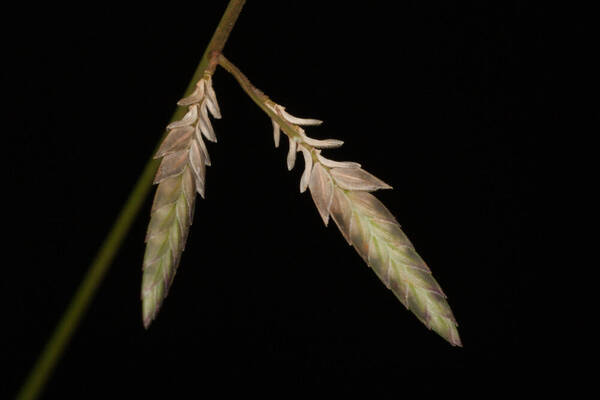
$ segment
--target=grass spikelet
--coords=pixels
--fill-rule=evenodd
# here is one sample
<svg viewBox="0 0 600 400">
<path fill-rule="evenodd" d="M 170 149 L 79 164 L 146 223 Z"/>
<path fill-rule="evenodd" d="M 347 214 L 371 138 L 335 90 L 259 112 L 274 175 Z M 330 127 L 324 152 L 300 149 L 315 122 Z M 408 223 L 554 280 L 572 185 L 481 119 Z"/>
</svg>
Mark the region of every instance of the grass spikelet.
<svg viewBox="0 0 600 400">
<path fill-rule="evenodd" d="M 206 167 L 210 162 L 203 136 L 212 141 L 216 141 L 216 137 L 208 116 L 208 110 L 217 118 L 221 116 L 209 75 L 198 81 L 196 89 L 190 96 L 177 103 L 188 107 L 188 111 L 182 119 L 168 125 L 169 132 L 154 157 L 162 159 L 154 180 L 158 185 L 151 213 L 151 217 L 146 236 L 146 248 L 143 265 L 142 292 L 141 290 L 143 322 L 146 329 L 156 316 L 174 278 L 186 241 L 193 218 L 193 212 L 197 193 L 204 197 Z"/>
<path fill-rule="evenodd" d="M 361 168 L 360 163 L 330 160 L 321 155 L 322 149 L 339 147 L 344 143 L 336 139 L 315 139 L 307 136 L 300 125 L 320 125 L 321 120 L 298 118 L 286 112 L 284 107 L 275 103 L 253 86 L 245 75 L 221 54 L 218 63 L 234 76 L 246 92 L 272 120 L 274 139 L 277 148 L 281 131 L 287 135 L 290 143 L 287 158 L 288 169 L 292 170 L 297 150 L 304 153 L 305 169 L 301 179 L 300 192 L 304 191 L 306 182 L 321 219 L 327 225 L 331 216 L 348 243 L 354 247 L 358 253 L 382 281 L 409 310 L 430 329 L 436 332 L 454 346 L 462 346 L 457 329 L 457 324 L 443 292 L 427 265 L 417 253 L 393 215 L 371 192 L 392 187 Z"/>
</svg>

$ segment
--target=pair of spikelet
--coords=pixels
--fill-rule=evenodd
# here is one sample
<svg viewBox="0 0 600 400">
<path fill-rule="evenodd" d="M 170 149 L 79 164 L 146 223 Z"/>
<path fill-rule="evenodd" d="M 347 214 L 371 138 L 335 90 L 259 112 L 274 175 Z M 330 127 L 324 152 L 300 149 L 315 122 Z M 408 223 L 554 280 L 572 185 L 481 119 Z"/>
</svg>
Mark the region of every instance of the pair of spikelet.
<svg viewBox="0 0 600 400">
<path fill-rule="evenodd" d="M 297 152 L 302 152 L 305 167 L 300 180 L 300 192 L 309 191 L 325 226 L 332 218 L 346 240 L 404 305 L 409 309 L 430 329 L 435 331 L 453 345 L 462 345 L 456 328 L 457 324 L 443 292 L 426 264 L 418 254 L 394 217 L 380 201 L 369 192 L 392 187 L 361 168 L 360 164 L 353 162 L 341 162 L 328 159 L 321 154 L 322 149 L 340 147 L 344 142 L 334 139 L 319 140 L 308 137 L 300 126 L 309 125 L 320 125 L 322 121 L 295 117 L 286 112 L 284 108 L 265 97 L 261 101 L 272 119 L 275 147 L 279 147 L 282 123 L 286 126 L 284 132 L 289 138 L 287 165 L 289 171 L 295 166 Z M 205 165 L 211 165 L 202 137 L 216 141 L 208 116 L 207 109 L 218 119 L 220 114 L 209 76 L 198 82 L 198 90 L 177 104 L 190 107 L 183 119 L 168 125 L 169 133 L 155 156 L 163 158 L 154 182 L 159 184 L 152 210 L 145 255 L 142 291 L 144 324 L 146 328 L 155 316 L 169 288 L 178 265 L 192 219 L 196 190 L 203 196 Z"/>
</svg>

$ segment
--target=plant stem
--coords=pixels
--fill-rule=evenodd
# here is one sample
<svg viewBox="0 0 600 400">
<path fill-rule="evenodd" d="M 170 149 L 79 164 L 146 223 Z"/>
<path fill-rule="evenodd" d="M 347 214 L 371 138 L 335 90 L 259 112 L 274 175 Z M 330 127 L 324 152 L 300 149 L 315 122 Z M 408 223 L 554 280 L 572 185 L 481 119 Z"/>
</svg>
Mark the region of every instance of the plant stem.
<svg viewBox="0 0 600 400">
<path fill-rule="evenodd" d="M 215 31 L 189 84 L 185 92 L 183 97 L 186 97 L 194 91 L 196 82 L 201 79 L 205 72 L 212 75 L 216 67 L 219 55 L 223 49 L 242 9 L 246 0 L 230 0 L 230 1 Z M 187 111 L 187 107 L 178 107 L 170 122 L 181 119 Z"/>
<path fill-rule="evenodd" d="M 158 161 L 150 158 L 110 231 L 101 246 L 99 250 L 71 301 L 17 396 L 17 400 L 33 399 L 37 398 L 51 374 L 67 345 L 116 255 L 123 241 L 140 210 L 152 186 L 153 177 L 158 166 Z M 184 97 L 188 96 L 194 89 L 197 81 L 206 73 L 212 74 L 216 67 L 217 55 L 221 52 L 238 17 L 246 0 L 230 0 L 222 18 L 219 23 L 185 92 Z M 185 114 L 186 108 L 178 107 L 171 119 L 172 122 L 179 119 Z"/>
<path fill-rule="evenodd" d="M 299 136 L 291 124 L 286 121 L 271 109 L 266 104 L 276 105 L 271 99 L 260 90 L 253 86 L 249 79 L 232 63 L 223 55 L 221 54 L 217 57 L 218 64 L 231 74 L 235 78 L 246 93 L 270 118 L 275 120 L 279 125 L 284 133 L 289 137 L 292 138 Z"/>
</svg>

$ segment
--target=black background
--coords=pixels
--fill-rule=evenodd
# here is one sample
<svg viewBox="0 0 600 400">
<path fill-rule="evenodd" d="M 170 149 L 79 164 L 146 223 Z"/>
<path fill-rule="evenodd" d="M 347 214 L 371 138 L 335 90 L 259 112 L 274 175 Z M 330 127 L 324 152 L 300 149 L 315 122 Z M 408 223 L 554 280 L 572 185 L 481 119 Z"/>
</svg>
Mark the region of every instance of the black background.
<svg viewBox="0 0 600 400">
<path fill-rule="evenodd" d="M 528 227 L 530 199 L 536 190 L 536 143 L 550 74 L 540 61 L 546 52 L 543 10 L 530 10 L 524 2 L 400 2 L 393 11 L 387 2 L 248 1 L 224 52 L 259 88 L 294 115 L 323 119 L 324 125 L 306 130 L 314 138 L 342 138 L 344 147 L 326 152 L 332 159 L 356 161 L 395 188 L 377 194 L 398 219 L 444 289 L 458 321 L 464 348 L 453 348 L 404 309 L 341 236 L 334 225 L 325 229 L 308 193 L 298 194 L 302 162 L 290 173 L 285 168 L 286 143 L 274 150 L 269 119 L 248 99 L 231 76 L 221 69 L 212 77 L 224 118 L 214 124 L 220 142 L 208 145 L 213 164 L 207 171 L 207 200 L 200 200 L 182 263 L 161 312 L 148 331 L 142 328 L 139 296 L 144 239 L 151 201 L 149 197 L 46 389 L 44 398 L 102 398 L 127 394 L 152 398 L 179 392 L 198 397 L 216 388 L 222 394 L 280 394 L 332 389 L 334 393 L 354 393 L 363 386 L 378 398 L 420 391 L 466 388 L 476 372 L 484 372 L 509 386 L 532 361 L 524 344 L 531 333 L 522 320 L 521 303 L 533 276 L 525 250 L 534 239 Z M 2 394 L 14 395 L 52 331 L 160 137 L 225 8 L 225 2 L 211 1 L 126 11 L 106 6 L 5 13 L 3 80 L 5 106 L 5 175 L 10 254 L 1 283 L 6 312 L 1 353 L 10 370 L 2 379 Z"/>
</svg>

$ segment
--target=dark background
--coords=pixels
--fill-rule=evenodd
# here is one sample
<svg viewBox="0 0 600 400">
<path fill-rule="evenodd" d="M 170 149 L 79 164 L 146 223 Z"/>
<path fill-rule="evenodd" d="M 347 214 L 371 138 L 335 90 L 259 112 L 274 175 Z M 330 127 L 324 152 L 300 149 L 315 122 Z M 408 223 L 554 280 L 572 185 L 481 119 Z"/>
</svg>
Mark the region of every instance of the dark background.
<svg viewBox="0 0 600 400">
<path fill-rule="evenodd" d="M 176 279 L 158 317 L 147 332 L 142 328 L 139 296 L 145 230 L 152 200 L 148 199 L 46 389 L 44 398 L 102 398 L 130 393 L 140 397 L 168 396 L 175 391 L 199 396 L 208 392 L 283 395 L 329 389 L 341 394 L 368 388 L 375 397 L 467 387 L 475 374 L 484 373 L 510 386 L 533 361 L 524 343 L 537 333 L 525 324 L 522 302 L 534 276 L 526 250 L 537 237 L 529 227 L 531 198 L 537 189 L 535 151 L 550 73 L 543 68 L 546 42 L 543 10 L 531 10 L 525 2 L 402 2 L 392 11 L 387 2 L 248 1 L 224 52 L 265 93 L 294 115 L 323 119 L 324 125 L 306 130 L 314 138 L 342 138 L 344 147 L 325 153 L 335 159 L 356 161 L 395 189 L 376 193 L 398 219 L 443 288 L 457 319 L 464 348 L 453 348 L 406 311 L 343 239 L 334 224 L 325 229 L 308 193 L 298 194 L 302 162 L 290 174 L 285 167 L 286 143 L 274 150 L 269 119 L 248 99 L 231 76 L 221 69 L 212 78 L 224 119 L 214 123 L 220 143 L 208 145 L 213 164 L 207 171 L 207 200 L 198 200 L 194 223 Z M 4 316 L 2 360 L 11 370 L 2 377 L 2 395 L 13 396 L 34 363 L 162 134 L 225 8 L 225 2 L 213 1 L 127 11 L 111 7 L 34 10 L 5 13 L 3 73 L 5 129 L 5 209 L 10 235 L 2 285 Z"/>
</svg>

